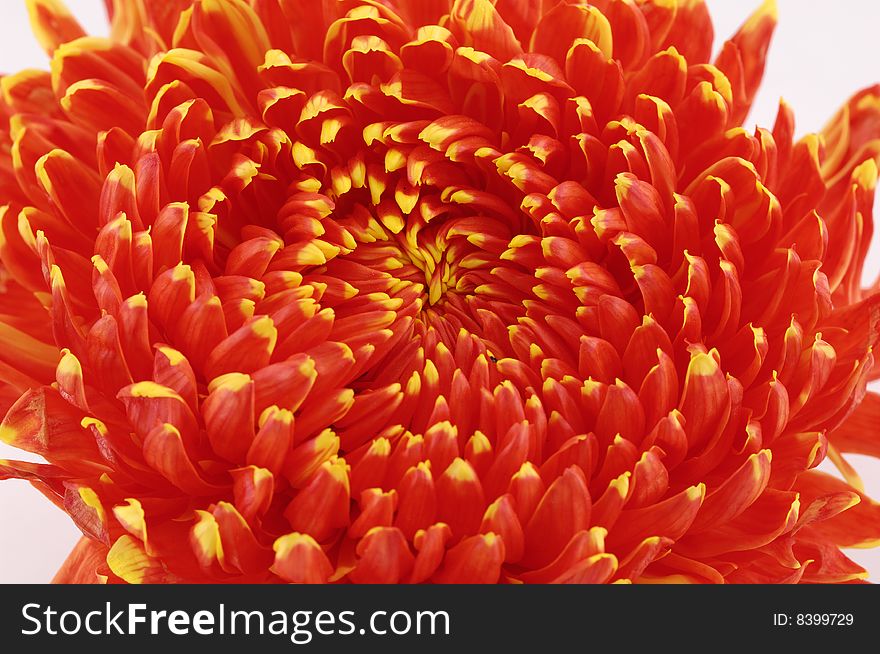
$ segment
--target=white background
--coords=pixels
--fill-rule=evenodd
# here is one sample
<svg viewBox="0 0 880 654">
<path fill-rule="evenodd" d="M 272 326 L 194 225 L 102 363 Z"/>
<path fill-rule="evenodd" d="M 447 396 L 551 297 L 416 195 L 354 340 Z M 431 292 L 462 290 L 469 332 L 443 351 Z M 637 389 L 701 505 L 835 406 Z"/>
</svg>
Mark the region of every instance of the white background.
<svg viewBox="0 0 880 654">
<path fill-rule="evenodd" d="M 780 96 L 785 98 L 795 111 L 798 135 L 820 129 L 844 100 L 860 88 L 880 81 L 880 54 L 877 49 L 880 24 L 880 4 L 874 0 L 849 0 L 831 3 L 824 0 L 779 0 L 780 23 L 776 32 L 763 84 L 748 123 L 772 127 Z M 29 583 L 49 581 L 80 535 L 67 517 L 27 484 L 19 481 L 0 482 L 0 583 Z M 30 34 L 23 0 L 2 0 L 0 11 L 0 72 L 11 72 L 28 67 L 48 68 L 48 61 Z M 716 48 L 735 30 L 761 0 L 707 0 L 715 22 Z M 68 0 L 67 4 L 90 34 L 107 34 L 102 0 Z M 880 462 L 853 455 L 852 460 L 861 472 L 869 494 L 880 499 Z M 850 552 L 851 556 L 869 569 L 873 580 L 880 580 L 880 550 Z M 878 269 L 878 247 L 875 239 L 865 280 L 873 279 Z M 23 458 L 22 453 L 0 443 L 0 457 Z"/>
</svg>

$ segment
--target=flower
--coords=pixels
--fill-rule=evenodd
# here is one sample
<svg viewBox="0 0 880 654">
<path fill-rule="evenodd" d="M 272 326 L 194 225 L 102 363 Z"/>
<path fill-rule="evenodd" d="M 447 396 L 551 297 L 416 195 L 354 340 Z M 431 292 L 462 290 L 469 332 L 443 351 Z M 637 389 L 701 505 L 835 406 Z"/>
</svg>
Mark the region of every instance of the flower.
<svg viewBox="0 0 880 654">
<path fill-rule="evenodd" d="M 0 461 L 0 477 L 26 478 L 68 514 L 84 534 L 57 581 L 174 582 L 534 583 L 539 582 L 850 582 L 866 575 L 840 548 L 875 544 L 880 536 L 880 505 L 865 496 L 844 452 L 879 455 L 877 395 L 866 392 L 880 325 L 880 288 L 860 289 L 880 154 L 880 86 L 853 96 L 822 133 L 793 141 L 793 112 L 782 103 L 773 130 L 740 128 L 759 84 L 776 17 L 773 2 L 763 4 L 709 64 L 713 27 L 702 0 L 599 0 L 595 3 L 512 0 L 173 0 L 109 0 L 111 39 L 87 37 L 58 0 L 29 0 L 35 35 L 51 57 L 51 72 L 28 70 L 2 78 L 0 370 L 4 441 L 45 458 L 46 464 Z M 813 470 L 826 456 L 840 468 L 842 478 Z"/>
</svg>

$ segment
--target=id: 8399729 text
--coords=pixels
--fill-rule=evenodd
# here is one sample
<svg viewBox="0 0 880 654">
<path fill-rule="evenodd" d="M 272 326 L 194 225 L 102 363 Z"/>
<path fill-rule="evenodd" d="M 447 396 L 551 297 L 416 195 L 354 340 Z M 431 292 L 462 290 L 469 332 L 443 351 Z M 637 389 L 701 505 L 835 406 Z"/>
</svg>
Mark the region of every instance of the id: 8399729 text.
<svg viewBox="0 0 880 654">
<path fill-rule="evenodd" d="M 819 627 L 846 627 L 854 625 L 854 615 L 851 613 L 815 613 L 773 613 L 773 625 L 781 627 L 791 626 L 804 627 L 818 626 Z"/>
</svg>

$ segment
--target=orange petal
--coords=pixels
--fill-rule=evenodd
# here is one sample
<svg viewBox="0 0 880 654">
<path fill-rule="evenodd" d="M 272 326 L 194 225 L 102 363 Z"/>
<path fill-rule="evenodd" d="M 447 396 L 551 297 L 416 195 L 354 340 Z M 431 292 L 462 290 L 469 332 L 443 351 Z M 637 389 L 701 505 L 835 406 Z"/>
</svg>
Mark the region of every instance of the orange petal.
<svg viewBox="0 0 880 654">
<path fill-rule="evenodd" d="M 719 426 L 723 427 L 729 407 L 727 383 L 718 363 L 711 354 L 694 352 L 689 362 L 680 404 L 680 410 L 685 420 L 685 427 L 691 450 L 712 440 L 712 435 L 719 430 Z"/>
<path fill-rule="evenodd" d="M 580 562 L 604 551 L 604 540 L 608 531 L 601 527 L 593 527 L 588 530 L 582 530 L 573 535 L 559 555 L 544 567 L 526 572 L 518 576 L 520 580 L 526 583 L 546 583 L 558 578 Z"/>
<path fill-rule="evenodd" d="M 437 583 L 455 584 L 460 583 L 472 583 L 477 584 L 496 583 L 500 575 L 504 557 L 504 544 L 500 537 L 492 533 L 467 537 L 448 552 L 445 557 L 443 565 L 433 576 L 433 580 Z"/>
<path fill-rule="evenodd" d="M 189 536 L 189 543 L 201 568 L 212 576 L 217 576 L 222 572 L 232 571 L 227 562 L 226 552 L 221 536 L 219 525 L 214 515 L 206 511 L 198 509 L 194 512 L 196 521 L 191 528 Z"/>
<path fill-rule="evenodd" d="M 526 524 L 532 516 L 535 510 L 545 493 L 546 487 L 539 472 L 531 462 L 525 462 L 512 477 L 507 491 L 511 494 L 514 500 L 517 513 L 521 524 Z"/>
<path fill-rule="evenodd" d="M 266 409 L 260 416 L 260 428 L 248 450 L 246 458 L 248 464 L 268 469 L 274 475 L 278 475 L 288 455 L 293 438 L 294 421 L 292 412 L 273 406 Z"/>
<path fill-rule="evenodd" d="M 371 488 L 361 492 L 360 503 L 361 513 L 352 523 L 347 533 L 352 538 L 360 538 L 374 527 L 386 527 L 391 526 L 397 503 L 398 494 L 396 490 L 385 492 L 378 488 Z"/>
<path fill-rule="evenodd" d="M 617 570 L 618 566 L 617 558 L 612 554 L 603 553 L 595 555 L 585 560 L 581 561 L 562 575 L 553 580 L 553 583 L 576 584 L 598 584 L 605 583 L 611 579 Z"/>
<path fill-rule="evenodd" d="M 810 526 L 814 533 L 841 547 L 873 547 L 880 539 L 880 504 L 852 488 L 849 484 L 830 475 L 816 471 L 809 471 L 799 476 L 794 488 L 801 493 L 804 504 L 808 506 L 818 498 L 836 493 L 849 493 L 856 492 L 861 501 L 846 510 L 823 521 L 814 523 Z"/>
<path fill-rule="evenodd" d="M 420 583 L 432 576 L 442 562 L 445 552 L 445 545 L 451 536 L 449 528 L 445 523 L 437 523 L 424 530 L 417 532 L 413 542 L 418 551 L 409 583 Z"/>
<path fill-rule="evenodd" d="M 480 527 L 480 532 L 485 534 L 491 532 L 500 536 L 505 544 L 505 563 L 516 563 L 522 557 L 524 550 L 524 539 L 523 530 L 513 506 L 513 498 L 509 493 L 500 497 L 487 508 Z"/>
<path fill-rule="evenodd" d="M 255 318 L 222 341 L 214 348 L 205 363 L 205 374 L 210 378 L 232 372 L 243 373 L 252 372 L 268 365 L 277 340 L 277 331 L 272 320 L 267 316 Z"/>
<path fill-rule="evenodd" d="M 233 481 L 233 488 L 234 504 L 245 519 L 252 523 L 267 511 L 271 503 L 274 492 L 274 479 L 270 471 L 254 466 L 247 466 L 229 471 Z"/>
<path fill-rule="evenodd" d="M 503 19 L 491 1 L 487 0 L 455 0 L 450 10 L 448 27 L 458 38 L 461 44 L 489 54 L 501 61 L 506 61 L 521 53 L 522 49 L 511 28 Z"/>
<path fill-rule="evenodd" d="M 593 42 L 607 59 L 611 59 L 613 48 L 611 27 L 605 15 L 597 7 L 560 3 L 541 17 L 533 32 L 530 44 L 530 51 L 545 53 L 553 57 L 560 65 L 566 62 L 566 54 L 576 39 L 588 39 Z"/>
<path fill-rule="evenodd" d="M 254 382 L 248 375 L 237 373 L 230 373 L 213 379 L 208 388 L 209 393 L 202 406 L 202 412 L 208 437 L 214 452 L 230 461 L 238 462 L 244 459 L 254 439 Z"/>
<path fill-rule="evenodd" d="M 485 507 L 485 500 L 482 486 L 478 477 L 472 467 L 464 459 L 456 458 L 448 467 L 438 480 L 436 484 L 438 517 L 449 525 L 454 535 L 460 537 L 477 532 Z"/>
<path fill-rule="evenodd" d="M 684 96 L 686 81 L 687 60 L 674 46 L 653 55 L 642 68 L 630 77 L 627 82 L 627 103 L 634 103 L 636 95 L 645 95 L 655 97 L 674 107 L 681 101 Z"/>
<path fill-rule="evenodd" d="M 143 544 L 133 537 L 127 534 L 118 538 L 107 554 L 106 559 L 108 565 L 113 574 L 130 584 L 140 584 L 167 583 L 173 579 L 159 560 L 150 556 L 145 552 Z"/>
<path fill-rule="evenodd" d="M 710 492 L 706 497 L 699 513 L 691 526 L 691 532 L 696 533 L 726 522 L 736 517 L 751 505 L 763 491 L 770 478 L 771 450 L 763 450 L 750 456 L 740 468 L 726 479 L 722 485 Z"/>
<path fill-rule="evenodd" d="M 153 380 L 172 389 L 179 394 L 193 411 L 197 411 L 198 400 L 197 393 L 197 384 L 194 372 L 189 362 L 179 351 L 164 345 L 157 345 L 154 359 L 153 372 Z"/>
<path fill-rule="evenodd" d="M 53 578 L 51 583 L 60 584 L 94 584 L 103 583 L 106 579 L 106 575 L 101 572 L 107 570 L 106 560 L 108 549 L 105 545 L 86 537 L 82 537 L 75 546 Z"/>
<path fill-rule="evenodd" d="M 302 583 L 311 584 L 326 583 L 333 572 L 333 568 L 326 556 L 316 541 L 309 535 L 294 532 L 278 538 L 273 545 L 275 552 L 275 561 L 272 570 L 286 581 L 293 583 Z"/>
<path fill-rule="evenodd" d="M 670 539 L 659 537 L 649 537 L 643 541 L 628 555 L 622 559 L 616 574 L 616 579 L 625 579 L 636 580 L 652 562 L 664 556 L 673 543 Z"/>
<path fill-rule="evenodd" d="M 672 46 L 676 47 L 688 61 L 695 64 L 706 62 L 710 56 L 714 33 L 708 7 L 704 0 L 690 0 L 674 5 L 672 11 L 672 19 L 665 36 L 663 47 Z"/>
<path fill-rule="evenodd" d="M 634 467 L 632 473 L 632 488 L 627 506 L 631 508 L 638 508 L 650 505 L 660 500 L 668 492 L 669 482 L 669 474 L 660 457 L 656 447 L 644 452 Z"/>
<path fill-rule="evenodd" d="M 341 459 L 331 462 L 325 462 L 315 474 L 310 482 L 290 503 L 285 510 L 284 514 L 292 528 L 312 536 L 319 541 L 324 541 L 338 529 L 349 524 L 349 511 L 350 491 L 347 464 Z"/>
<path fill-rule="evenodd" d="M 67 10 L 63 3 L 56 0 L 27 0 L 27 7 L 32 29 L 36 38 L 47 54 L 51 55 L 59 45 L 86 35 L 84 31 L 72 14 Z"/>
<path fill-rule="evenodd" d="M 205 495 L 210 495 L 218 491 L 219 487 L 206 482 L 186 451 L 179 431 L 172 424 L 162 423 L 150 431 L 143 443 L 144 458 L 148 464 L 176 486 L 185 492 L 194 496 Z"/>
<path fill-rule="evenodd" d="M 59 149 L 55 149 L 40 158 L 34 166 L 38 182 L 53 204 L 70 224 L 85 229 L 98 226 L 98 204 L 100 188 L 96 174 L 66 151 Z"/>
<path fill-rule="evenodd" d="M 676 551 L 686 556 L 703 558 L 707 556 L 715 556 L 724 552 L 752 550 L 771 542 L 794 527 L 798 517 L 800 502 L 796 493 L 777 491 L 767 488 L 761 496 L 737 517 L 708 531 L 692 536 L 688 533 L 676 546 Z"/>
<path fill-rule="evenodd" d="M 245 520 L 232 504 L 225 502 L 219 502 L 213 510 L 213 515 L 217 523 L 225 555 L 231 565 L 246 574 L 263 572 L 271 565 L 273 557 L 269 549 L 261 545 Z"/>
<path fill-rule="evenodd" d="M 525 553 L 523 557 L 523 564 L 532 567 L 539 567 L 552 561 L 563 549 L 574 534 L 588 527 L 590 523 L 591 501 L 583 473 L 579 467 L 573 466 L 564 471 L 562 475 L 550 485 L 525 528 Z"/>
<path fill-rule="evenodd" d="M 777 22 L 777 13 L 775 0 L 766 0 L 747 20 L 730 40 L 725 43 L 719 56 L 716 65 L 730 77 L 733 89 L 741 88 L 742 92 L 734 97 L 735 107 L 733 121 L 738 125 L 746 116 L 763 77 L 767 51 Z"/>
<path fill-rule="evenodd" d="M 364 490 L 381 486 L 386 474 L 391 452 L 391 445 L 389 440 L 383 436 L 373 440 L 360 458 L 355 459 L 349 455 L 349 459 L 352 464 L 351 481 L 351 489 L 354 496 L 359 496 Z"/>
<path fill-rule="evenodd" d="M 133 379 L 126 363 L 125 357 L 120 340 L 117 320 L 111 315 L 106 315 L 93 324 L 89 331 L 86 341 L 87 360 L 90 372 L 95 375 L 96 385 L 100 386 L 108 395 L 114 395 L 122 388 L 132 383 Z"/>
<path fill-rule="evenodd" d="M 660 536 L 674 540 L 680 538 L 688 529 L 694 520 L 705 498 L 705 486 L 700 484 L 688 488 L 660 503 L 638 509 L 624 510 L 614 528 L 610 533 L 608 540 L 609 549 L 617 551 L 627 544 L 631 545 L 651 536 Z"/>
<path fill-rule="evenodd" d="M 355 583 L 395 584 L 408 577 L 413 567 L 415 559 L 409 548 L 407 541 L 399 529 L 392 527 L 377 527 L 372 528 L 358 543 L 356 550 L 359 558 L 353 571 L 349 574 L 349 578 Z"/>
<path fill-rule="evenodd" d="M 101 463 L 103 459 L 94 440 L 80 424 L 82 416 L 56 392 L 47 387 L 25 392 L 10 409 L 0 426 L 0 441 L 26 451 L 42 456 L 50 463 L 62 466 L 68 470 L 85 474 L 99 474 L 106 469 Z"/>
<path fill-rule="evenodd" d="M 287 458 L 283 472 L 293 488 L 298 488 L 305 484 L 324 462 L 332 459 L 338 454 L 340 447 L 340 440 L 331 429 L 325 429 L 319 435 L 300 444 L 291 451 L 283 450 Z"/>
<path fill-rule="evenodd" d="M 160 324 L 168 326 L 175 324 L 184 312 L 195 299 L 195 280 L 191 266 L 180 263 L 175 267 L 164 272 L 156 277 L 149 292 L 148 301 L 151 317 L 155 316 L 155 318 Z"/>
<path fill-rule="evenodd" d="M 438 497 L 430 466 L 421 461 L 406 472 L 397 487 L 400 499 L 395 525 L 409 538 L 413 538 L 420 529 L 427 529 L 435 522 L 437 515 Z"/>
<path fill-rule="evenodd" d="M 880 457 L 880 441 L 872 432 L 880 422 L 880 395 L 868 392 L 861 402 L 843 423 L 828 435 L 828 439 L 841 451 Z"/>
</svg>

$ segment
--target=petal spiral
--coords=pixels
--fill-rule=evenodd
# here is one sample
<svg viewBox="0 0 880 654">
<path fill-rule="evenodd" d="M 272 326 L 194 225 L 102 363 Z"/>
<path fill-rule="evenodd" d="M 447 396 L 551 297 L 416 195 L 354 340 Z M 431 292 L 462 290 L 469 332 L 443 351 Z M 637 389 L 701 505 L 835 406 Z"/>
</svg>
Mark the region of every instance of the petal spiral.
<svg viewBox="0 0 880 654">
<path fill-rule="evenodd" d="M 872 352 L 880 336 L 880 288 L 859 285 L 873 228 L 872 206 L 880 162 L 880 86 L 850 98 L 821 134 L 794 139 L 794 113 L 782 102 L 773 129 L 742 127 L 762 77 L 777 11 L 766 1 L 710 61 L 714 30 L 704 1 L 346 0 L 320 3 L 291 0 L 106 0 L 113 29 L 109 39 L 87 36 L 59 0 L 28 0 L 34 33 L 51 59 L 50 71 L 27 70 L 0 78 L 0 392 L 2 441 L 45 458 L 44 464 L 0 460 L 0 478 L 25 478 L 66 511 L 84 534 L 56 581 L 307 583 L 742 583 L 853 582 L 867 574 L 839 549 L 880 543 L 880 506 L 865 495 L 845 454 L 880 455 L 875 429 L 880 401 L 865 385 L 878 376 Z M 827 457 L 841 470 L 841 479 L 814 469 Z"/>
</svg>

